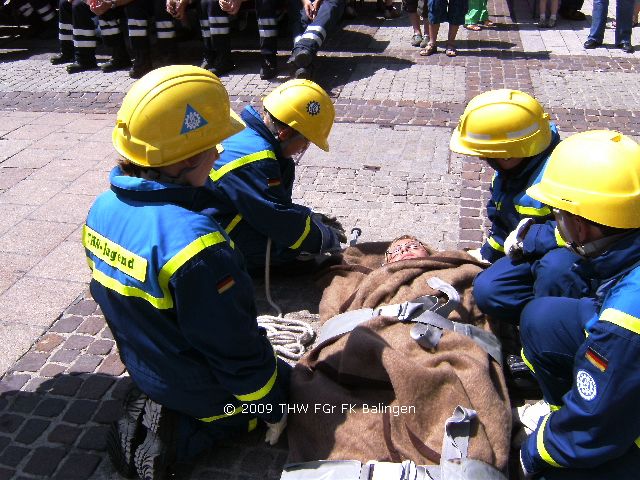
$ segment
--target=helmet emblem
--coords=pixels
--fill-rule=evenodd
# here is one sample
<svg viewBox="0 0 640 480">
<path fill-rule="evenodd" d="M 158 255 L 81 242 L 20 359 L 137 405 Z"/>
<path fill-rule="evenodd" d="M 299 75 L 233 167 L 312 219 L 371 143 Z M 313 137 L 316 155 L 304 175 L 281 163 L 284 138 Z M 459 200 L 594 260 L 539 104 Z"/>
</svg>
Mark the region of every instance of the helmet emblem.
<svg viewBox="0 0 640 480">
<path fill-rule="evenodd" d="M 207 125 L 208 123 L 191 105 L 187 104 L 185 115 L 183 122 L 182 129 L 180 133 L 185 134 Z"/>
<path fill-rule="evenodd" d="M 313 100 L 315 101 L 310 101 L 307 105 L 307 112 L 312 116 L 318 115 L 320 112 L 320 105 L 317 101 Z"/>
</svg>

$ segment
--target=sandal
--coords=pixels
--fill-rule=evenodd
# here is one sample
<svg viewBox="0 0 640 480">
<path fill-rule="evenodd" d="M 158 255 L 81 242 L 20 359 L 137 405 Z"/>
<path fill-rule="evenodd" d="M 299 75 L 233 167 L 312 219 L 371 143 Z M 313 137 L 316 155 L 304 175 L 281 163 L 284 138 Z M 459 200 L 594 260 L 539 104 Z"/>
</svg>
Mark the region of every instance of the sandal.
<svg viewBox="0 0 640 480">
<path fill-rule="evenodd" d="M 448 57 L 456 57 L 457 55 L 457 51 L 455 46 L 447 45 L 445 52 L 445 55 Z"/>
<path fill-rule="evenodd" d="M 481 26 L 476 24 L 467 24 L 463 26 L 465 29 L 473 31 L 479 31 L 481 30 Z"/>
<path fill-rule="evenodd" d="M 437 47 L 435 43 L 428 43 L 425 49 L 420 50 L 419 54 L 422 56 L 429 56 L 437 52 Z"/>
<path fill-rule="evenodd" d="M 417 33 L 413 35 L 411 41 L 411 45 L 415 47 L 421 46 L 421 43 L 423 39 L 423 37 L 421 34 L 417 34 Z"/>
<path fill-rule="evenodd" d="M 495 27 L 495 23 L 489 20 L 485 20 L 483 23 L 483 26 L 487 28 L 490 28 Z"/>
</svg>

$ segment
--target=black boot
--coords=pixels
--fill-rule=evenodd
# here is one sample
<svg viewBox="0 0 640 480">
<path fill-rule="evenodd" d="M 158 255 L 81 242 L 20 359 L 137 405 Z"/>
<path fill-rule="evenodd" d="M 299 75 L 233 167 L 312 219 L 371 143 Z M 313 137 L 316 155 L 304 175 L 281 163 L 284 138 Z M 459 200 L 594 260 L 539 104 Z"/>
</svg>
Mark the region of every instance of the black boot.
<svg viewBox="0 0 640 480">
<path fill-rule="evenodd" d="M 127 478 L 136 478 L 137 474 L 134 460 L 136 450 L 144 439 L 145 429 L 142 424 L 145 402 L 149 398 L 134 386 L 128 393 L 123 404 L 123 414 L 117 421 L 112 423 L 110 430 L 107 434 L 106 445 L 108 455 L 115 469 L 123 476 Z"/>
<path fill-rule="evenodd" d="M 268 80 L 276 77 L 277 73 L 277 57 L 274 55 L 270 55 L 268 56 L 263 56 L 261 69 L 260 72 L 260 78 L 263 80 Z"/>
<path fill-rule="evenodd" d="M 134 462 L 138 475 L 141 479 L 157 480 L 165 478 L 168 467 L 176 460 L 176 436 L 178 417 L 175 412 L 149 399 L 145 402 L 142 424 L 146 430 L 146 435 L 141 445 L 136 449 Z"/>
<path fill-rule="evenodd" d="M 295 64 L 296 67 L 301 68 L 308 67 L 311 63 L 313 61 L 314 55 L 309 49 L 302 47 L 297 47 L 293 49 L 289 62 Z"/>
<path fill-rule="evenodd" d="M 218 54 L 216 57 L 213 67 L 209 69 L 212 73 L 218 76 L 222 76 L 228 73 L 234 69 L 235 65 L 232 60 L 230 52 L 224 52 L 226 53 Z"/>
<path fill-rule="evenodd" d="M 67 63 L 71 63 L 74 61 L 74 57 L 73 52 L 66 49 L 62 49 L 61 53 L 54 55 L 50 60 L 51 64 L 56 65 Z"/>
<path fill-rule="evenodd" d="M 153 66 L 151 61 L 150 52 L 147 50 L 136 50 L 134 53 L 133 66 L 129 72 L 129 76 L 134 79 L 140 78 L 153 69 Z"/>
<path fill-rule="evenodd" d="M 112 57 L 106 62 L 100 65 L 100 69 L 105 73 L 108 73 L 121 70 L 125 70 L 131 66 L 131 60 L 126 48 L 122 47 L 113 50 Z"/>
<path fill-rule="evenodd" d="M 97 64 L 95 56 L 88 56 L 84 57 L 77 57 L 75 62 L 67 65 L 66 69 L 69 74 L 73 74 L 78 73 L 85 71 L 97 69 Z"/>
</svg>

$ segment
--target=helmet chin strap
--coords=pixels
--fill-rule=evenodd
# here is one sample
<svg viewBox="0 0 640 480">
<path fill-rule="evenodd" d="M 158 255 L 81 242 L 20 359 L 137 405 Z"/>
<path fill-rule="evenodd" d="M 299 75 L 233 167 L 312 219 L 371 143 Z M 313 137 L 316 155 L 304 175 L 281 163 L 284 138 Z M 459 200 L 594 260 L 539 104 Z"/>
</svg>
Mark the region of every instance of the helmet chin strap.
<svg viewBox="0 0 640 480">
<path fill-rule="evenodd" d="M 629 232 L 625 232 L 605 237 L 583 244 L 579 244 L 576 242 L 567 242 L 567 248 L 580 256 L 587 258 L 593 258 L 598 256 L 605 252 L 610 246 L 625 236 L 629 234 Z"/>
</svg>

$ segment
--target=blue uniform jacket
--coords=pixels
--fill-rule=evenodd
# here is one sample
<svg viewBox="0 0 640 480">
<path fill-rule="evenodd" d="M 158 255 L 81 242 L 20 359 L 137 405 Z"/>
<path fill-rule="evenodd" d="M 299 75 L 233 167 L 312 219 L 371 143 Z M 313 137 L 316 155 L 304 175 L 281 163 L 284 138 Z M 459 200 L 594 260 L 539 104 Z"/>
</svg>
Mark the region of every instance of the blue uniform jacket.
<svg viewBox="0 0 640 480">
<path fill-rule="evenodd" d="M 311 220 L 311 209 L 291 202 L 295 170 L 293 159 L 283 157 L 279 143 L 264 123 L 256 110 L 247 106 L 240 115 L 248 127 L 223 142 L 224 150 L 213 166 L 208 186 L 217 200 L 210 211 L 223 226 L 243 254 L 248 258 L 255 256 L 264 257 L 267 238 L 271 238 L 277 250 L 289 250 L 293 253 L 305 252 L 316 253 L 320 251 L 322 239 L 320 231 Z"/>
<path fill-rule="evenodd" d="M 550 250 L 565 245 L 556 228 L 556 224 L 549 207 L 530 197 L 526 193 L 527 188 L 540 181 L 550 155 L 560 139 L 555 125 L 551 123 L 552 141 L 548 148 L 540 154 L 530 158 L 522 169 L 517 169 L 517 173 L 504 172 L 496 171 L 491 185 L 491 197 L 487 205 L 487 215 L 492 224 L 487 240 L 481 248 L 481 253 L 484 258 L 492 263 L 504 256 L 504 242 L 506 238 L 517 226 L 522 219 L 529 217 L 535 219 L 535 224 L 529 228 L 523 242 L 523 252 L 526 257 L 541 257 Z"/>
<path fill-rule="evenodd" d="M 604 255 L 579 264 L 584 274 L 594 278 L 597 288 L 595 296 L 600 309 L 586 325 L 586 339 L 575 355 L 573 370 L 574 383 L 570 391 L 563 396 L 563 406 L 544 417 L 535 433 L 528 437 L 521 449 L 522 462 L 527 472 L 534 473 L 550 467 L 590 468 L 619 457 L 633 449 L 640 455 L 640 417 L 637 413 L 640 388 L 640 231 L 618 240 Z"/>
<path fill-rule="evenodd" d="M 197 211 L 209 193 L 206 189 L 167 184 L 125 176 L 117 166 L 110 174 L 111 190 L 100 195 L 91 207 L 83 233 L 83 243 L 92 272 L 91 293 L 101 308 L 116 340 L 122 360 L 136 385 L 157 402 L 193 417 L 210 421 L 225 417 L 223 407 L 229 403 L 237 406 L 236 413 L 241 413 L 240 404 L 259 403 L 274 405 L 285 402 L 289 370 L 284 362 L 277 362 L 273 348 L 257 324 L 252 284 L 244 268 L 243 261 L 224 232 L 212 218 Z M 254 408 L 251 412 L 271 423 L 281 418 L 280 408 Z"/>
</svg>

